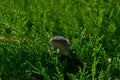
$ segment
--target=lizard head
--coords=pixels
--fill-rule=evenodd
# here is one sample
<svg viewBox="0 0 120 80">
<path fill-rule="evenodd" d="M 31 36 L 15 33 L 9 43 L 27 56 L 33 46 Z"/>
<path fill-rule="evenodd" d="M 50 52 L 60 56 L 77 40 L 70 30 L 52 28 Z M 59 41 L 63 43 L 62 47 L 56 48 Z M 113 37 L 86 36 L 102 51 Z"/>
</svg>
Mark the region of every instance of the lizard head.
<svg viewBox="0 0 120 80">
<path fill-rule="evenodd" d="M 61 36 L 57 36 L 53 37 L 50 41 L 54 47 L 55 47 L 59 48 L 62 54 L 68 56 L 70 59 L 71 57 L 70 53 L 72 49 L 70 42 L 69 41 L 69 40 Z"/>
<path fill-rule="evenodd" d="M 53 44 L 52 45 L 57 47 L 61 49 L 66 49 L 70 47 L 71 45 L 68 39 L 65 38 L 61 36 L 56 36 L 54 37 L 49 41 Z"/>
</svg>

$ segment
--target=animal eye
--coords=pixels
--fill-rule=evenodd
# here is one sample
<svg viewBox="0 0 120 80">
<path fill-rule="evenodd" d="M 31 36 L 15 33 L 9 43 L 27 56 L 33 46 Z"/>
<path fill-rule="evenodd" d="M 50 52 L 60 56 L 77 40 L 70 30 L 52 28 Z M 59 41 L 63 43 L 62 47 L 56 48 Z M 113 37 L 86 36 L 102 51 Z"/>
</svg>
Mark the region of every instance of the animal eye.
<svg viewBox="0 0 120 80">
<path fill-rule="evenodd" d="M 55 38 L 54 40 L 53 38 L 52 42 L 56 42 Z"/>
<path fill-rule="evenodd" d="M 57 42 L 61 42 L 61 40 L 57 40 Z"/>
<path fill-rule="evenodd" d="M 56 41 L 62 43 L 64 41 L 60 40 L 58 40 Z"/>
</svg>

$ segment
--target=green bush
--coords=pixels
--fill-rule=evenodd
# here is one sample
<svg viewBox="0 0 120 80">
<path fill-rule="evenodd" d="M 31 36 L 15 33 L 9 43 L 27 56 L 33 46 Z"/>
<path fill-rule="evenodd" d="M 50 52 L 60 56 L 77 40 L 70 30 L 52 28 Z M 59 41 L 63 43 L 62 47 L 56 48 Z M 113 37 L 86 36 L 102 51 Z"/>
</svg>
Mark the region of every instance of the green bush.
<svg viewBox="0 0 120 80">
<path fill-rule="evenodd" d="M 0 60 L 0 80 L 52 80 L 50 79 L 57 80 L 76 80 L 119 80 L 120 78 L 120 39 L 119 32 L 120 34 L 120 4 L 119 0 L 62 0 L 45 0 L 47 1 L 41 0 L 16 0 L 18 1 L 12 0 L 1 0 L 0 3 Z M 73 65 L 69 65 L 69 61 L 66 61 L 65 57 L 61 58 L 64 60 L 60 61 L 61 55 L 55 51 L 51 49 L 51 45 L 49 41 L 52 37 L 57 35 L 61 35 L 71 40 L 72 46 L 74 54 L 79 59 L 83 66 L 84 67 L 76 66 L 77 62 Z M 72 72 L 68 71 L 73 68 Z"/>
</svg>

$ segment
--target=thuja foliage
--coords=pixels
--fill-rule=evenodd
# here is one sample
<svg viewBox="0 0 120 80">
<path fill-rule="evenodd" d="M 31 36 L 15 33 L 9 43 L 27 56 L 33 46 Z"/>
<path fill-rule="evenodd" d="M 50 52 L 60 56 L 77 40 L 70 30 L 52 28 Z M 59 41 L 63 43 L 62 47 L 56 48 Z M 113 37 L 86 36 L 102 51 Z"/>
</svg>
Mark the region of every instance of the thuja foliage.
<svg viewBox="0 0 120 80">
<path fill-rule="evenodd" d="M 12 0 L 1 0 L 0 3 L 0 80 L 119 80 L 120 78 L 120 35 L 119 37 L 120 29 L 120 0 L 16 0 L 18 1 Z M 66 57 L 62 55 L 57 51 L 52 49 L 52 45 L 50 43 L 51 38 L 56 35 L 60 35 L 65 37 L 70 40 L 73 51 L 73 57 L 74 55 L 73 63 Z"/>
</svg>

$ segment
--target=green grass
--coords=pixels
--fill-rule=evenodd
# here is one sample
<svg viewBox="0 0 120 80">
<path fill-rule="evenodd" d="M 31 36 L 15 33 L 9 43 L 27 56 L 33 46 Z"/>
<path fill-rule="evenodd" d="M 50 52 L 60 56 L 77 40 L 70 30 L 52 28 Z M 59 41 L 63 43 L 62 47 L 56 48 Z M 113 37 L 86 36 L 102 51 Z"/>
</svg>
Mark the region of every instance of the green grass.
<svg viewBox="0 0 120 80">
<path fill-rule="evenodd" d="M 65 74 L 72 80 L 120 80 L 120 23 L 120 0 L 1 0 L 0 3 L 0 80 L 64 80 Z M 57 35 L 60 35 L 70 39 L 75 54 L 84 65 L 83 69 L 80 68 L 74 73 L 67 72 L 65 67 L 67 63 L 66 61 L 60 62 L 59 58 L 59 54 L 49 48 L 51 47 L 49 41 L 52 37 Z"/>
</svg>

